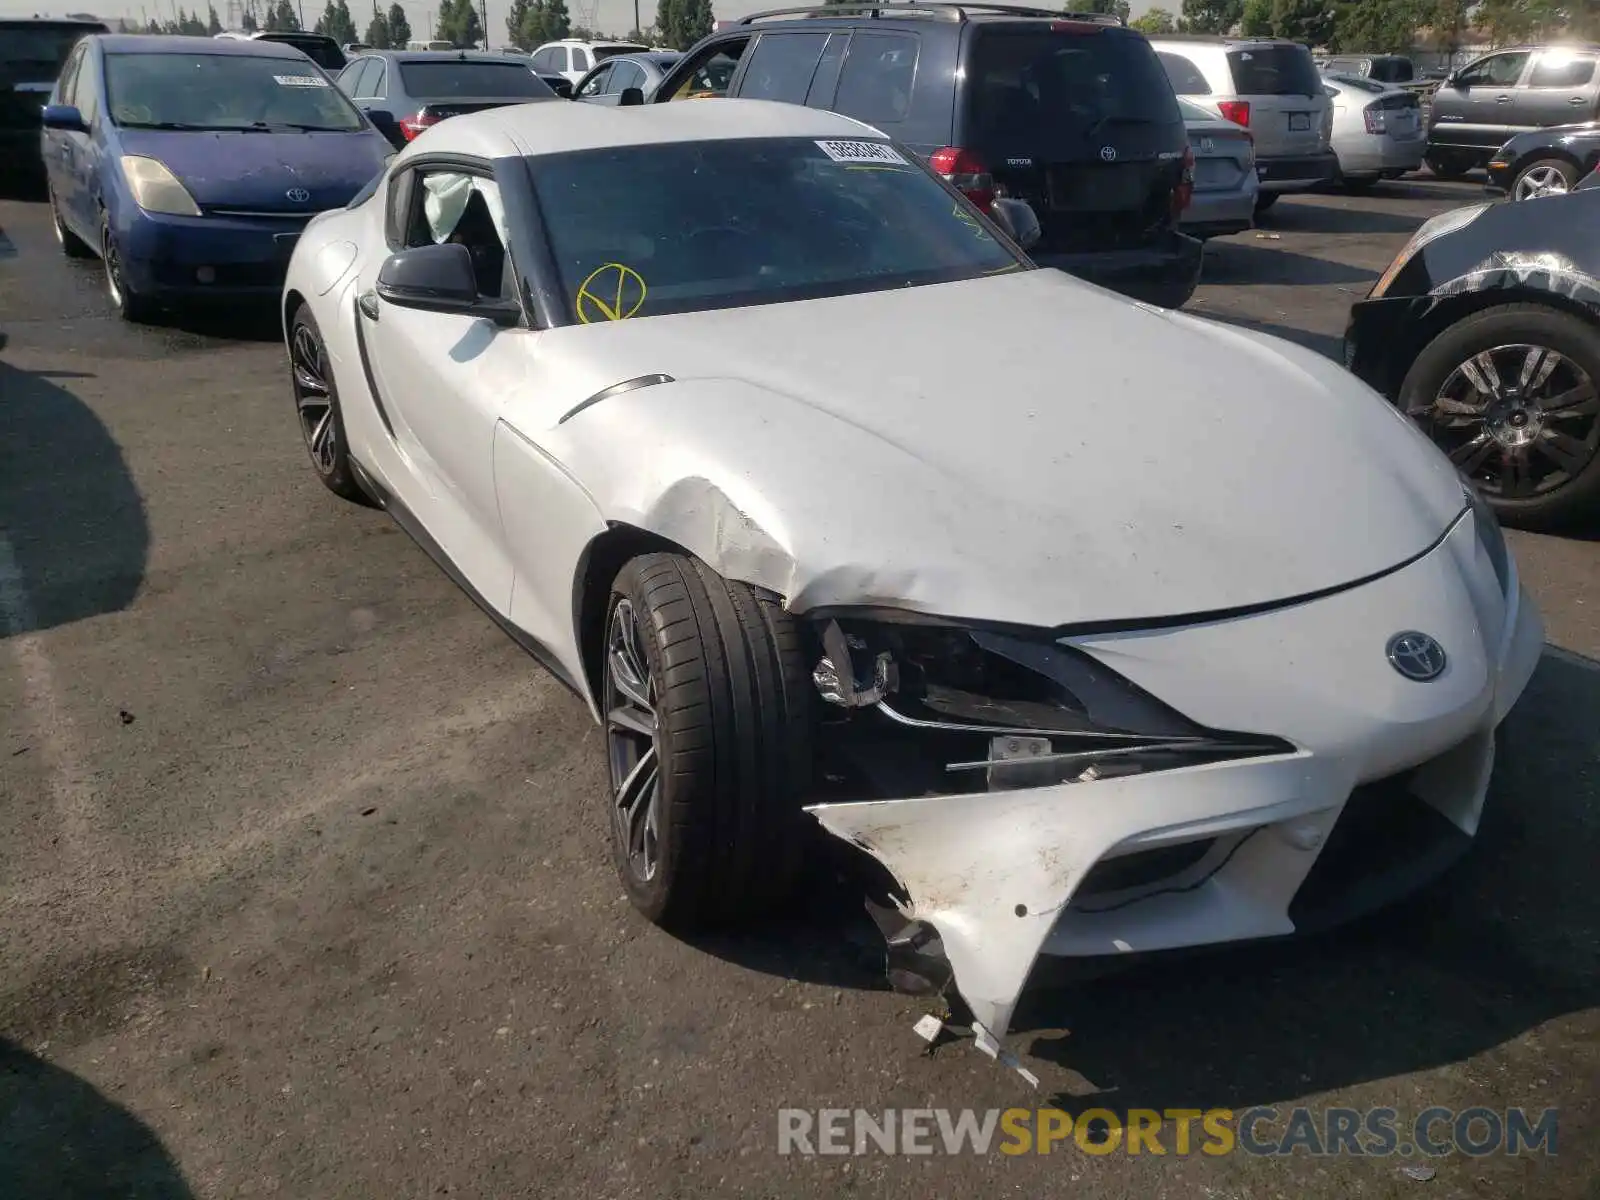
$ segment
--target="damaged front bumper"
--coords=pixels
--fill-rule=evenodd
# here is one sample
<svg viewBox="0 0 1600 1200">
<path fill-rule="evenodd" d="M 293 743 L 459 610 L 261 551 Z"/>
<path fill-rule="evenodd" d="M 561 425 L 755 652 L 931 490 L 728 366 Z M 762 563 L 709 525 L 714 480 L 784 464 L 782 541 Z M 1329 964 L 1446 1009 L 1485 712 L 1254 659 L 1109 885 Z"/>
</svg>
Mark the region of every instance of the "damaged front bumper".
<svg viewBox="0 0 1600 1200">
<path fill-rule="evenodd" d="M 891 955 L 939 954 L 977 1024 L 1003 1035 L 1038 955 L 1117 955 L 1285 935 L 1350 917 L 1412 889 L 1453 860 L 1475 835 L 1494 762 L 1495 729 L 1524 688 L 1542 651 L 1543 629 L 1510 564 L 1491 570 L 1469 513 L 1429 554 L 1379 580 L 1328 597 L 1245 617 L 1175 628 L 1064 639 L 1067 643 L 1209 729 L 1258 731 L 1281 747 L 1166 769 L 1032 786 L 818 803 L 808 809 L 829 832 L 861 848 L 887 867 L 904 889 L 903 931 L 891 941 Z M 1448 649 L 1448 667 L 1428 683 L 1404 678 L 1385 656 L 1385 639 L 1402 630 L 1424 630 Z M 914 991 L 917 971 L 899 965 Z"/>
</svg>

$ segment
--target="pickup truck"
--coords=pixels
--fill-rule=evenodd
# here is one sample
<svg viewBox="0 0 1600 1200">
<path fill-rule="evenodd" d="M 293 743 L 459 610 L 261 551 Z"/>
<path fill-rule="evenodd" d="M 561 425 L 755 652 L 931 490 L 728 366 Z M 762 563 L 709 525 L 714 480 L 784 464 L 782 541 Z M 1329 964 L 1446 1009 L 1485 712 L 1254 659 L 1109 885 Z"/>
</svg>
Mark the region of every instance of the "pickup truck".
<svg viewBox="0 0 1600 1200">
<path fill-rule="evenodd" d="M 1487 164 L 1497 149 L 1514 136 L 1528 131 L 1589 121 L 1600 117 L 1600 44 L 1522 45 L 1488 54 L 1450 74 L 1431 96 L 1426 160 L 1435 175 L 1452 179 Z"/>
</svg>

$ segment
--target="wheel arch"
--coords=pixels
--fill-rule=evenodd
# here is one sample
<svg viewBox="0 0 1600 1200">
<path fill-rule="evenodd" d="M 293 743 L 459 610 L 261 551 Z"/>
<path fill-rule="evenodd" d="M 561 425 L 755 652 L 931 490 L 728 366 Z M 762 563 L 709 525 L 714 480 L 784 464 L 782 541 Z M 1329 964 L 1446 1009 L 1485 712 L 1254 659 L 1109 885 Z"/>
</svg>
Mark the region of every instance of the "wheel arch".
<svg viewBox="0 0 1600 1200">
<path fill-rule="evenodd" d="M 1530 166 L 1537 162 L 1552 159 L 1564 161 L 1581 175 L 1584 165 L 1578 157 L 1565 148 L 1557 146 L 1547 146 L 1531 150 L 1519 157 L 1512 166 L 1512 183 L 1514 188 L 1516 179 Z"/>
<path fill-rule="evenodd" d="M 594 710 L 598 713 L 602 695 L 602 677 L 605 624 L 609 605 L 611 584 L 627 562 L 641 555 L 660 552 L 692 556 L 690 550 L 662 535 L 629 523 L 610 521 L 606 530 L 592 539 L 584 549 L 575 573 L 572 598 L 574 633 L 583 668 L 584 680 Z"/>
<path fill-rule="evenodd" d="M 1413 325 L 1405 353 L 1394 356 L 1396 377 L 1393 381 L 1394 395 L 1398 392 L 1417 359 L 1432 342 L 1459 322 L 1479 312 L 1510 304 L 1535 304 L 1591 322 L 1600 321 L 1600 291 L 1586 301 L 1567 294 L 1523 283 L 1487 287 L 1436 298 L 1432 307 L 1425 309 Z"/>
<path fill-rule="evenodd" d="M 295 312 L 306 302 L 306 297 L 297 289 L 292 287 L 285 290 L 281 303 L 281 327 L 285 344 L 288 342 L 290 322 Z"/>
</svg>

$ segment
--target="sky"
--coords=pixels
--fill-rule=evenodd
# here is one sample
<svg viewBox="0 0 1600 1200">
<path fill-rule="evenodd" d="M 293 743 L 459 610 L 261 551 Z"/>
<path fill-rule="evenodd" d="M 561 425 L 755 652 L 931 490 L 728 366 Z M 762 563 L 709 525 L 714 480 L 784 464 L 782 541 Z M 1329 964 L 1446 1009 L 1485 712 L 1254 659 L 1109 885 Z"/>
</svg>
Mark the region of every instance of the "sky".
<svg viewBox="0 0 1600 1200">
<path fill-rule="evenodd" d="M 203 14 L 205 0 L 91 0 L 41 7 L 24 0 L 0 0 L 0 17 L 65 15 L 70 12 L 86 12 L 111 21 L 119 17 L 139 18 L 141 10 L 153 17 L 159 9 L 163 17 L 170 17 L 173 4 L 191 9 L 198 3 Z M 633 0 L 566 0 L 574 24 L 597 28 L 609 34 L 623 34 L 634 25 Z M 750 13 L 783 6 L 784 0 L 713 0 L 718 19 L 738 18 Z M 505 41 L 505 19 L 510 0 L 488 0 L 490 45 L 497 47 Z M 425 0 L 405 0 L 403 6 L 415 31 L 421 31 L 437 8 Z M 371 0 L 348 0 L 358 30 L 364 29 L 370 18 Z M 298 0 L 305 13 L 305 24 L 313 24 L 325 0 Z M 638 0 L 640 19 L 648 26 L 653 20 L 656 0 Z M 1151 7 L 1151 0 L 1133 0 L 1132 11 L 1135 16 Z M 226 0 L 215 0 L 220 19 L 227 22 Z M 1180 5 L 1173 0 L 1165 6 L 1175 11 Z M 387 8 L 389 0 L 382 0 L 382 6 Z M 1024 3 L 1028 0 L 1010 0 L 1014 3 Z"/>
</svg>

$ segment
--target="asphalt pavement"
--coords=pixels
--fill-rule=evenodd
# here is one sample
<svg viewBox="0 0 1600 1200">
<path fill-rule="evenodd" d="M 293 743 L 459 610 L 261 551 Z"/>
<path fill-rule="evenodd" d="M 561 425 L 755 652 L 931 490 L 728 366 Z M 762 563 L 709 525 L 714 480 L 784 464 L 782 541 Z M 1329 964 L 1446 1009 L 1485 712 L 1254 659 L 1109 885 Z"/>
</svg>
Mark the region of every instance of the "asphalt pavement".
<svg viewBox="0 0 1600 1200">
<path fill-rule="evenodd" d="M 573 1197 L 1087 1195 L 1113 1197 L 1595 1196 L 1600 1025 L 1600 537 L 1511 535 L 1553 645 L 1505 730 L 1502 763 L 1478 846 L 1444 881 L 1378 918 L 1327 937 L 1150 963 L 1099 978 L 1046 978 L 1028 995 L 1011 1043 L 1041 1080 L 1038 1091 L 962 1042 L 925 1056 L 911 1026 L 928 1005 L 885 990 L 879 942 L 825 862 L 791 922 L 754 934 L 682 943 L 648 925 L 625 904 L 606 853 L 601 742 L 582 707 L 500 634 L 383 514 L 339 503 L 311 477 L 295 425 L 283 353 L 271 320 L 207 313 L 170 328 L 131 328 L 110 317 L 96 265 L 61 258 L 41 204 L 4 201 L 0 219 L 20 253 L 0 271 L 0 819 L 0 1195 L 8 1197 Z M 1068 1141 L 1050 1155 L 806 1156 L 778 1154 L 778 1109 L 997 1108 L 1048 1104 L 1069 1110 L 1339 1107 L 1560 1109 L 1556 1154 L 1338 1157 L 1085 1152 Z M 1417 179 L 1366 195 L 1286 199 L 1252 232 L 1212 244 L 1193 311 L 1280 334 L 1335 356 L 1346 311 L 1425 216 L 1478 198 L 1475 186 Z"/>
</svg>

